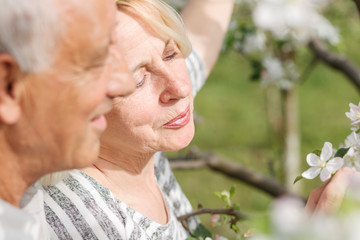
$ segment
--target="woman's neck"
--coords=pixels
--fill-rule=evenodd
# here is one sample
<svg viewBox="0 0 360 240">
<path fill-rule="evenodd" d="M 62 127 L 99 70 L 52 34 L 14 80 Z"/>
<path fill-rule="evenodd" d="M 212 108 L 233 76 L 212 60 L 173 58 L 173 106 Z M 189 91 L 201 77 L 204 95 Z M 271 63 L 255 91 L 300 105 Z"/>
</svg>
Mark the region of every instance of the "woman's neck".
<svg viewBox="0 0 360 240">
<path fill-rule="evenodd" d="M 131 152 L 128 150 L 120 149 L 108 148 L 101 146 L 97 164 L 102 170 L 107 170 L 123 171 L 131 175 L 141 175 L 149 173 L 149 171 L 154 171 L 154 158 L 155 152 L 144 153 L 136 152 Z"/>
<path fill-rule="evenodd" d="M 128 157 L 106 158 L 102 156 L 99 156 L 96 162 L 91 166 L 82 170 L 86 173 L 91 173 L 88 175 L 102 176 L 100 177 L 106 179 L 114 184 L 118 185 L 126 180 L 136 183 L 139 181 L 148 181 L 154 178 L 154 156 L 150 156 L 149 158 L 134 158 Z"/>
</svg>

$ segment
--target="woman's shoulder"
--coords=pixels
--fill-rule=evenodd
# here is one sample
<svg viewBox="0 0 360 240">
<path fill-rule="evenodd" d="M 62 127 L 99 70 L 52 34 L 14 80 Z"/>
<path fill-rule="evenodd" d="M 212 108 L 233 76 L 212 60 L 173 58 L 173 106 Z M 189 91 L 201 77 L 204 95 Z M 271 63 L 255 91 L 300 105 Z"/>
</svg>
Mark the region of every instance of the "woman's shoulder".
<svg viewBox="0 0 360 240">
<path fill-rule="evenodd" d="M 125 232 L 125 227 L 128 216 L 118 205 L 107 189 L 93 178 L 77 169 L 76 171 L 71 171 L 68 176 L 56 184 L 49 186 L 42 186 L 45 193 L 44 201 L 45 203 L 45 213 L 48 225 L 54 238 L 65 239 L 123 239 Z"/>
<path fill-rule="evenodd" d="M 88 197 L 89 198 L 103 198 L 109 195 L 109 191 L 104 187 L 100 183 L 90 176 L 79 170 L 71 170 L 63 179 L 54 184 L 50 185 L 43 185 L 42 189 L 45 193 L 45 202 L 49 197 L 53 198 L 59 196 L 63 197 L 68 196 L 72 199 L 80 199 Z"/>
<path fill-rule="evenodd" d="M 200 56 L 196 51 L 197 50 L 193 49 L 190 55 L 185 59 L 186 65 L 187 70 L 189 75 L 192 86 L 193 94 L 195 96 L 197 92 L 201 89 L 204 84 L 206 80 L 205 75 L 205 68 L 204 63 Z"/>
</svg>

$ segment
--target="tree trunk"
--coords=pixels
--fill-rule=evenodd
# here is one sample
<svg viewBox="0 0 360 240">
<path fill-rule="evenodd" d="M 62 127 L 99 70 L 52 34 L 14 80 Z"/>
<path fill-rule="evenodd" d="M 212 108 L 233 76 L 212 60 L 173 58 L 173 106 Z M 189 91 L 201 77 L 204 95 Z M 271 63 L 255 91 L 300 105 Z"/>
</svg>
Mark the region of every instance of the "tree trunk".
<svg viewBox="0 0 360 240">
<path fill-rule="evenodd" d="M 265 88 L 265 103 L 267 116 L 268 130 L 268 138 L 269 146 L 271 150 L 271 154 L 269 155 L 268 166 L 271 177 L 275 177 L 282 182 L 284 182 L 283 172 L 284 172 L 282 161 L 283 151 L 283 132 L 284 128 L 283 115 L 281 105 L 282 100 L 279 88 L 275 86 L 271 85 Z"/>
<path fill-rule="evenodd" d="M 294 180 L 300 173 L 300 136 L 299 132 L 298 111 L 298 97 L 297 86 L 295 86 L 290 90 L 283 90 L 284 117 L 284 161 L 285 185 L 290 192 L 296 193 L 300 193 L 300 184 L 293 184 Z"/>
</svg>

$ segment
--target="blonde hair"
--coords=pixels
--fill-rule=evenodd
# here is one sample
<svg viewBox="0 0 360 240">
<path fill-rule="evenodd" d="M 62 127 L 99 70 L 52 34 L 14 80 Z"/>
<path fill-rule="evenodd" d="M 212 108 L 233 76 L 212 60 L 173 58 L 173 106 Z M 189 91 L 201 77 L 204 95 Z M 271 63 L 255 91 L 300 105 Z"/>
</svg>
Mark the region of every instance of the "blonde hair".
<svg viewBox="0 0 360 240">
<path fill-rule="evenodd" d="M 153 30 L 160 34 L 165 35 L 172 39 L 177 45 L 179 49 L 182 53 L 185 58 L 191 53 L 192 49 L 190 41 L 187 37 L 185 29 L 184 24 L 181 17 L 176 10 L 171 7 L 166 3 L 160 0 L 115 0 L 116 3 L 119 9 L 122 7 L 127 7 L 132 9 L 149 24 Z M 162 23 L 156 16 L 156 13 L 158 13 L 163 21 Z"/>
</svg>

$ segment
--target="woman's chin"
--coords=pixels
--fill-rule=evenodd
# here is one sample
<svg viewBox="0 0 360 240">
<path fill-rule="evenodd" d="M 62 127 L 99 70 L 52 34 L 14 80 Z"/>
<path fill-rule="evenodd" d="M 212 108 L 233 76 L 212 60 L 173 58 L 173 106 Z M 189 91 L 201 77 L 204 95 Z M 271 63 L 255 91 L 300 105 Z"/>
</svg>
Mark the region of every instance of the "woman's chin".
<svg viewBox="0 0 360 240">
<path fill-rule="evenodd" d="M 178 137 L 170 140 L 167 142 L 167 146 L 165 146 L 163 151 L 177 151 L 182 149 L 188 146 L 191 142 L 194 136 L 194 132 L 193 132 L 191 133 L 190 133 L 185 136 Z"/>
</svg>

